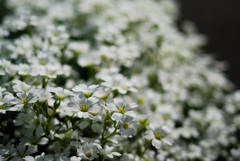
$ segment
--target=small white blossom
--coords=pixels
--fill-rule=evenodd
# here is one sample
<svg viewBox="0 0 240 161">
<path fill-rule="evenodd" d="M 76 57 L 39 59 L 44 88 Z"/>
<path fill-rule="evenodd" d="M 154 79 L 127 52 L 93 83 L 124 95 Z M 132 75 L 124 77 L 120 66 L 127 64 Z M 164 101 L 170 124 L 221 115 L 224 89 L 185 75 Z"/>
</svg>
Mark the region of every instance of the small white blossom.
<svg viewBox="0 0 240 161">
<path fill-rule="evenodd" d="M 113 152 L 111 151 L 115 148 L 113 147 L 111 147 L 107 145 L 106 144 L 105 148 L 100 150 L 100 152 L 104 157 L 105 158 L 113 158 L 115 156 L 121 156 L 121 154 L 117 152 Z"/>
<path fill-rule="evenodd" d="M 29 92 L 27 95 L 26 91 L 22 91 L 22 92 L 17 93 L 17 98 L 13 99 L 11 102 L 12 105 L 15 105 L 7 110 L 11 111 L 19 111 L 26 105 L 31 104 L 37 102 L 38 98 L 35 94 L 34 92 Z"/>
<path fill-rule="evenodd" d="M 44 89 L 39 89 L 35 91 L 37 96 L 38 96 L 38 101 L 43 102 L 49 100 L 51 97 L 52 99 L 52 94 Z"/>
<path fill-rule="evenodd" d="M 167 136 L 171 131 L 169 127 L 165 126 L 162 126 L 160 129 L 157 125 L 151 124 L 153 126 L 151 126 L 153 130 L 147 130 L 145 133 L 145 138 L 148 139 L 152 140 L 152 145 L 158 149 L 160 149 L 162 144 L 162 142 L 168 145 L 172 145 L 173 143 L 172 139 Z"/>
<path fill-rule="evenodd" d="M 115 98 L 114 100 L 114 104 L 109 104 L 106 106 L 104 107 L 108 110 L 113 111 L 112 117 L 111 115 L 112 120 L 116 121 L 120 121 L 121 119 L 124 115 L 128 115 L 134 118 L 136 117 L 136 116 L 135 112 L 131 111 L 135 108 L 139 106 L 136 103 L 132 102 L 125 104 L 122 98 Z"/>
<path fill-rule="evenodd" d="M 11 94 L 7 94 L 3 96 L 3 94 L 4 93 L 0 92 L 0 113 L 1 113 L 5 114 L 7 109 L 9 109 L 7 108 L 11 106 L 9 106 L 11 102 L 14 98 L 15 97 Z"/>
<path fill-rule="evenodd" d="M 55 87 L 51 87 L 47 89 L 49 90 L 48 91 L 55 93 L 55 94 L 57 98 L 57 99 L 62 100 L 63 100 L 69 96 L 72 96 L 74 94 L 72 92 L 66 89 L 64 89 L 60 87 L 53 88 Z"/>
<path fill-rule="evenodd" d="M 97 103 L 98 101 L 98 99 L 92 97 L 88 98 L 86 98 L 82 95 L 81 94 L 79 95 L 75 95 L 73 99 L 75 101 L 73 102 L 68 103 L 68 106 L 73 107 L 74 107 L 75 111 L 76 111 L 79 118 L 88 118 L 93 119 L 93 116 L 96 115 L 97 115 L 101 108 L 100 107 Z"/>
<path fill-rule="evenodd" d="M 122 118 L 120 121 L 120 131 L 121 135 L 126 136 L 130 138 L 135 135 L 136 135 L 137 129 L 139 125 L 137 121 L 135 121 L 133 117 L 127 115 L 123 117 Z"/>
<path fill-rule="evenodd" d="M 91 97 L 93 94 L 97 89 L 98 85 L 92 85 L 88 86 L 84 84 L 80 84 L 76 86 L 72 89 L 74 92 L 79 92 L 84 96 L 87 98 Z"/>
<path fill-rule="evenodd" d="M 77 149 L 77 155 L 81 157 L 83 159 L 92 160 L 96 158 L 98 153 L 98 149 L 97 146 L 91 143 L 85 143 Z"/>
</svg>

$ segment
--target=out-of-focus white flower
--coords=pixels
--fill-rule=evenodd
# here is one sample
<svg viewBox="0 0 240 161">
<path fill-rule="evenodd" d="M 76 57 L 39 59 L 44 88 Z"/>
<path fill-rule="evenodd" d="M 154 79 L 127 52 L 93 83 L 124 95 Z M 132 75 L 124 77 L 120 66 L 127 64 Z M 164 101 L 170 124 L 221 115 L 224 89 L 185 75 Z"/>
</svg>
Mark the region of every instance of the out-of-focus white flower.
<svg viewBox="0 0 240 161">
<path fill-rule="evenodd" d="M 112 89 L 106 88 L 102 88 L 100 89 L 99 89 L 95 92 L 93 96 L 94 96 L 100 99 L 105 100 L 109 97 L 111 90 Z"/>
<path fill-rule="evenodd" d="M 98 150 L 97 146 L 91 143 L 85 143 L 77 149 L 77 155 L 81 157 L 83 159 L 92 160 L 96 158 L 99 150 Z"/>
<path fill-rule="evenodd" d="M 43 76 L 49 79 L 53 79 L 57 77 L 58 75 L 62 75 L 63 73 L 63 71 L 59 71 L 59 69 L 58 71 L 59 67 L 50 65 L 46 65 L 48 66 L 41 67 L 39 71 L 38 70 L 39 75 Z"/>
<path fill-rule="evenodd" d="M 38 89 L 35 91 L 37 96 L 38 96 L 38 101 L 43 102 L 49 100 L 51 97 L 52 99 L 52 94 L 46 90 L 44 89 Z"/>
<path fill-rule="evenodd" d="M 2 94 L 4 93 L 0 92 L 0 113 L 1 113 L 5 114 L 8 107 L 12 107 L 8 105 L 12 104 L 11 103 L 11 102 L 14 98 L 15 97 L 11 94 L 8 94 L 4 95 Z"/>
<path fill-rule="evenodd" d="M 162 144 L 162 142 L 168 145 L 172 145 L 173 142 L 172 139 L 167 136 L 171 131 L 171 129 L 169 127 L 165 126 L 163 126 L 160 128 L 156 125 L 151 124 L 150 127 L 151 125 L 152 130 L 147 130 L 145 133 L 145 138 L 148 139 L 152 140 L 152 145 L 158 149 L 160 149 Z"/>
<path fill-rule="evenodd" d="M 69 90 L 61 88 L 63 87 L 59 87 L 53 88 L 55 87 L 49 87 L 47 90 L 51 92 L 55 93 L 55 94 L 57 98 L 57 99 L 62 100 L 63 100 L 69 96 L 72 96 L 73 94 L 74 93 Z"/>
<path fill-rule="evenodd" d="M 101 153 L 104 157 L 105 158 L 113 158 L 115 156 L 121 156 L 121 154 L 117 152 L 113 152 L 111 151 L 115 148 L 113 147 L 109 147 L 111 146 L 106 145 L 105 148 L 100 150 L 100 155 Z"/>
<path fill-rule="evenodd" d="M 93 85 L 95 84 L 88 86 L 84 84 L 80 84 L 76 86 L 72 89 L 74 92 L 79 92 L 84 96 L 87 98 L 91 97 L 97 89 L 98 87 L 98 85 Z"/>
<path fill-rule="evenodd" d="M 30 91 L 31 87 L 30 85 L 26 84 L 26 83 L 19 80 L 15 80 L 12 82 L 16 85 L 13 85 L 13 88 L 14 92 L 18 92 L 25 91 L 28 93 Z"/>
<path fill-rule="evenodd" d="M 120 93 L 122 94 L 126 94 L 128 91 L 135 92 L 136 92 L 136 89 L 134 88 L 132 83 L 128 80 L 127 79 L 127 78 L 120 74 L 115 74 L 117 75 L 112 75 L 111 77 L 109 76 L 104 78 L 105 83 L 104 81 L 102 84 L 102 86 L 104 86 L 108 88 L 111 88 L 112 90 L 116 90 Z"/>
<path fill-rule="evenodd" d="M 120 121 L 124 115 L 127 115 L 132 117 L 135 118 L 136 116 L 135 112 L 131 111 L 135 108 L 139 106 L 136 103 L 132 102 L 125 104 L 122 98 L 116 98 L 114 99 L 114 103 L 115 104 L 111 103 L 104 107 L 108 110 L 113 112 L 112 117 L 111 115 L 112 120 L 116 121 Z"/>
<path fill-rule="evenodd" d="M 24 158 L 29 155 L 36 153 L 38 150 L 37 151 L 37 146 L 29 145 L 29 146 L 27 145 L 21 144 L 17 146 L 16 147 L 17 151 L 16 156 L 14 156 L 12 160 L 15 161 L 23 161 L 23 157 Z"/>
</svg>

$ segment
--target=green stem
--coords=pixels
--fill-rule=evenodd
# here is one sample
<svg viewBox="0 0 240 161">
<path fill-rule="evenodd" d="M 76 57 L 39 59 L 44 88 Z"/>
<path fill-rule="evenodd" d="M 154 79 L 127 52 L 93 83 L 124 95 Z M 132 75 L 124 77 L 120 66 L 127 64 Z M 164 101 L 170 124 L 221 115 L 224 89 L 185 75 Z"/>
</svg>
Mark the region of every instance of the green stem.
<svg viewBox="0 0 240 161">
<path fill-rule="evenodd" d="M 60 105 L 61 104 L 61 100 L 60 99 L 58 103 L 57 100 L 56 100 L 53 107 L 53 113 L 48 120 L 48 125 L 49 125 L 56 114 L 56 111 L 57 109 Z"/>
<path fill-rule="evenodd" d="M 55 136 L 55 135 L 60 129 L 64 124 L 63 122 L 59 127 L 54 133 L 53 136 Z M 70 117 L 69 117 L 67 121 L 65 122 L 67 122 L 73 117 L 75 113 Z"/>
<path fill-rule="evenodd" d="M 32 111 L 38 115 L 38 112 L 37 112 L 28 105 L 30 104 L 26 104 L 26 108 L 27 107 Z"/>
<path fill-rule="evenodd" d="M 116 122 L 114 125 L 115 129 L 111 134 L 104 138 L 104 135 L 103 138 L 100 140 L 104 143 L 102 143 L 102 147 L 104 147 L 107 142 L 107 139 L 111 137 L 116 134 L 116 132 L 118 129 L 116 125 Z"/>
<path fill-rule="evenodd" d="M 101 141 L 105 140 L 104 139 L 104 135 L 106 130 L 107 125 L 106 127 L 106 121 L 104 121 L 104 127 L 101 137 Z"/>
<path fill-rule="evenodd" d="M 49 79 L 43 77 L 42 84 L 42 88 L 44 88 L 45 89 L 48 83 Z"/>
<path fill-rule="evenodd" d="M 143 151 L 141 156 L 144 156 L 145 152 L 151 147 L 151 143 L 152 142 L 148 143 L 145 147 L 144 151 Z"/>
<path fill-rule="evenodd" d="M 82 118 L 80 121 L 79 119 L 79 121 L 74 124 L 76 125 L 74 125 L 70 128 L 65 131 L 64 133 L 65 133 L 71 130 L 72 129 L 76 128 L 83 120 Z"/>
</svg>

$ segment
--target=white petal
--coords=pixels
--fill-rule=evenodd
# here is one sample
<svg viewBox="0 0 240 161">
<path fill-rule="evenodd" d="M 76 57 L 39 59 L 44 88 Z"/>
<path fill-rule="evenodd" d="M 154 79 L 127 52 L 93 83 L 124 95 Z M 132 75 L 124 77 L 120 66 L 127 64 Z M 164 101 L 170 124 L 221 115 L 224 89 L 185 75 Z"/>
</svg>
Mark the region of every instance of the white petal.
<svg viewBox="0 0 240 161">
<path fill-rule="evenodd" d="M 22 109 L 24 105 L 23 104 L 20 104 L 16 105 L 13 107 L 8 108 L 7 111 L 18 111 L 22 110 Z"/>
<path fill-rule="evenodd" d="M 112 111 L 116 111 L 117 109 L 115 104 L 111 103 L 110 103 L 106 106 L 105 107 L 104 105 L 105 109 Z"/>
<path fill-rule="evenodd" d="M 152 141 L 152 145 L 158 149 L 162 148 L 161 147 L 161 143 L 162 145 L 161 141 L 157 140 L 158 139 L 153 139 Z"/>
<path fill-rule="evenodd" d="M 162 140 L 162 142 L 163 142 L 168 145 L 172 146 L 173 142 L 173 140 L 172 139 L 168 137 L 164 137 Z"/>
<path fill-rule="evenodd" d="M 48 138 L 44 137 L 40 139 L 38 143 L 40 145 L 46 145 L 48 142 Z"/>
<path fill-rule="evenodd" d="M 154 134 L 152 130 L 147 130 L 145 133 L 145 138 L 147 139 L 151 139 L 155 138 Z"/>
<path fill-rule="evenodd" d="M 127 111 L 128 109 L 132 109 L 138 107 L 138 104 L 133 102 L 129 103 L 127 103 L 126 106 Z"/>
<path fill-rule="evenodd" d="M 89 111 L 87 112 L 94 113 L 98 113 L 100 111 L 101 107 L 97 105 L 93 106 L 89 109 Z"/>
<path fill-rule="evenodd" d="M 86 101 L 87 106 L 90 106 L 98 102 L 98 99 L 94 98 L 95 97 L 91 97 L 87 99 L 87 103 Z"/>
<path fill-rule="evenodd" d="M 43 133 L 43 129 L 41 125 L 41 124 L 37 127 L 36 132 L 37 133 L 35 133 L 37 137 L 41 137 Z"/>
<path fill-rule="evenodd" d="M 125 88 L 117 88 L 119 93 L 124 94 L 128 93 L 127 92 L 127 89 Z"/>
<path fill-rule="evenodd" d="M 92 85 L 91 85 L 87 88 L 91 89 L 95 89 L 100 85 L 96 85 L 94 84 Z"/>
<path fill-rule="evenodd" d="M 30 145 L 25 153 L 27 155 L 35 153 L 38 151 L 38 146 L 34 146 Z"/>
<path fill-rule="evenodd" d="M 87 86 L 84 84 L 80 84 L 76 86 L 71 89 L 75 92 L 79 92 L 85 89 L 87 89 Z"/>
<path fill-rule="evenodd" d="M 70 161 L 68 157 L 64 156 L 63 156 L 59 158 L 59 161 Z"/>
<path fill-rule="evenodd" d="M 125 115 L 127 115 L 133 118 L 136 118 L 136 113 L 132 111 L 129 111 L 125 112 Z"/>
<path fill-rule="evenodd" d="M 115 97 L 114 102 L 119 108 L 123 107 L 123 99 L 121 98 L 116 98 Z"/>
<path fill-rule="evenodd" d="M 14 99 L 15 98 L 11 95 L 6 95 L 4 98 L 4 102 L 8 103 L 10 101 Z"/>
<path fill-rule="evenodd" d="M 73 102 L 69 102 L 68 105 L 70 107 L 77 107 L 78 105 L 77 104 Z"/>
<path fill-rule="evenodd" d="M 111 117 L 112 119 L 112 120 L 116 121 L 120 121 L 123 115 L 120 113 L 114 112 Z"/>
<path fill-rule="evenodd" d="M 79 126 L 81 128 L 79 129 L 84 129 L 85 128 L 89 125 L 89 121 L 86 120 L 86 121 L 81 122 Z"/>
<path fill-rule="evenodd" d="M 117 152 L 113 152 L 110 154 L 117 156 L 121 156 L 121 154 Z"/>
<path fill-rule="evenodd" d="M 34 97 L 30 99 L 29 102 L 30 103 L 34 103 L 38 101 L 38 98 L 36 97 Z"/>
<path fill-rule="evenodd" d="M 170 133 L 171 131 L 171 129 L 167 126 L 163 125 L 165 126 L 162 126 L 161 130 L 161 134 L 164 136 Z"/>
<path fill-rule="evenodd" d="M 39 116 L 39 122 L 42 123 L 46 121 L 46 119 L 41 113 Z"/>
<path fill-rule="evenodd" d="M 35 159 L 31 156 L 27 156 L 23 159 L 26 161 L 35 161 Z"/>
</svg>

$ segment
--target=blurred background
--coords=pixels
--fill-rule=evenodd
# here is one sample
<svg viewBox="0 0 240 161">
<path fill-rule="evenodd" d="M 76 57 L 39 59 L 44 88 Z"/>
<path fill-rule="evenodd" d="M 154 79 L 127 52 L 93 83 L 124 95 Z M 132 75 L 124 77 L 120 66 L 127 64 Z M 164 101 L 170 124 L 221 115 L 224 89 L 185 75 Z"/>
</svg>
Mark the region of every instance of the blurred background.
<svg viewBox="0 0 240 161">
<path fill-rule="evenodd" d="M 183 21 L 188 20 L 192 21 L 196 26 L 199 33 L 204 34 L 208 38 L 208 42 L 203 50 L 207 53 L 212 54 L 215 58 L 215 59 L 228 62 L 229 67 L 226 71 L 227 77 L 236 85 L 239 90 L 240 86 L 240 0 L 177 0 L 180 7 L 179 24 Z"/>
<path fill-rule="evenodd" d="M 180 13 L 178 22 L 179 26 L 183 21 L 188 20 L 192 21 L 196 25 L 198 32 L 204 35 L 208 38 L 208 42 L 204 49 L 205 53 L 212 54 L 217 60 L 224 61 L 228 62 L 229 66 L 226 72 L 226 76 L 240 89 L 240 0 L 175 0 L 179 3 L 180 9 Z M 3 17 L 8 11 L 5 7 L 5 0 L 0 0 L 0 23 Z"/>
</svg>

